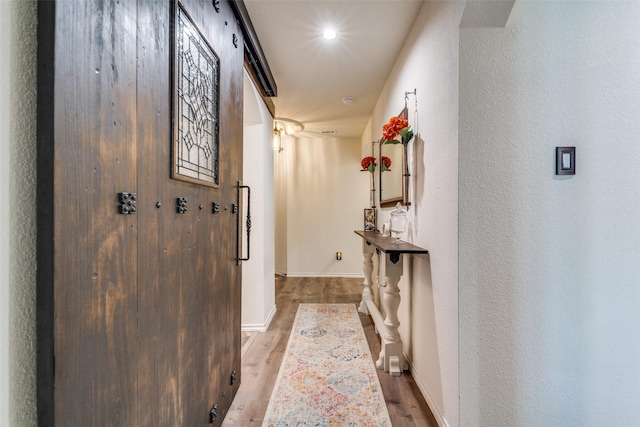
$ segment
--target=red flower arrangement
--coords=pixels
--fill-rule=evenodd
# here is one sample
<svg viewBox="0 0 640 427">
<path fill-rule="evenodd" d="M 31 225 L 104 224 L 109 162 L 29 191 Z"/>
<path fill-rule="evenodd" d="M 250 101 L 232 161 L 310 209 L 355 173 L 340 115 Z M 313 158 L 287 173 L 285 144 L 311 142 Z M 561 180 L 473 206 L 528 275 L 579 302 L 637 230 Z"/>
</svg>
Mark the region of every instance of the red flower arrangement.
<svg viewBox="0 0 640 427">
<path fill-rule="evenodd" d="M 383 126 L 383 134 L 381 143 L 386 144 L 394 144 L 401 143 L 406 146 L 413 137 L 413 132 L 407 120 L 402 117 L 395 116 L 390 118 L 389 122 Z M 400 135 L 401 140 L 395 139 Z"/>
<path fill-rule="evenodd" d="M 381 160 L 382 162 L 382 171 L 389 171 L 391 166 L 392 162 L 390 158 L 386 156 L 382 156 Z"/>
<path fill-rule="evenodd" d="M 368 171 L 372 173 L 375 171 L 377 164 L 377 159 L 373 156 L 367 156 L 362 159 L 361 162 L 362 171 Z M 390 170 L 391 164 L 392 162 L 390 158 L 383 155 L 381 159 L 382 163 L 382 172 Z"/>
<path fill-rule="evenodd" d="M 376 158 L 372 156 L 366 156 L 368 157 L 364 157 L 361 161 L 361 166 L 363 171 L 365 171 L 374 172 L 377 162 Z"/>
</svg>

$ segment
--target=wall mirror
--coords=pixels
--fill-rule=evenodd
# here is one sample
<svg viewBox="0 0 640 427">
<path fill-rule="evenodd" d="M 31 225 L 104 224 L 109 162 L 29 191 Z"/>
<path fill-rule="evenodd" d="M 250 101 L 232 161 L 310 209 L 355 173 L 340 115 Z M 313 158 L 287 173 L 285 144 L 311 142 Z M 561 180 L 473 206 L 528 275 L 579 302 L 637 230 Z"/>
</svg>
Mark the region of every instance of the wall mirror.
<svg viewBox="0 0 640 427">
<path fill-rule="evenodd" d="M 402 144 L 379 144 L 378 165 L 382 165 L 382 156 L 388 157 L 392 162 L 390 170 L 382 172 L 382 168 L 377 167 L 380 174 L 379 181 L 380 206 L 383 207 L 395 206 L 398 202 L 402 202 L 402 177 L 403 165 L 402 161 L 403 157 L 403 148 Z"/>
<path fill-rule="evenodd" d="M 401 143 L 395 144 L 385 144 L 379 143 L 378 157 L 377 161 L 378 165 L 382 165 L 382 156 L 388 157 L 392 163 L 389 171 L 382 172 L 382 168 L 378 166 L 379 176 L 380 207 L 388 207 L 395 206 L 398 202 L 406 206 L 410 205 L 408 197 L 408 181 L 409 177 L 408 173 L 406 153 L 404 151 L 404 147 Z M 398 116 L 407 118 L 408 114 L 406 105 Z"/>
</svg>

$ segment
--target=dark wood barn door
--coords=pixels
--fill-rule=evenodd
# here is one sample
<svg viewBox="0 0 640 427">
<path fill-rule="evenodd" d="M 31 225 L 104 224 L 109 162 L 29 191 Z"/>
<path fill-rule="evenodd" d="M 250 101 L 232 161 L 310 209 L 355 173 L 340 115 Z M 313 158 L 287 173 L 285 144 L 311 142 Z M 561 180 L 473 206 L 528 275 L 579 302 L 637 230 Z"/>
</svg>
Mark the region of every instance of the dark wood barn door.
<svg viewBox="0 0 640 427">
<path fill-rule="evenodd" d="M 99 426 L 209 425 L 213 409 L 214 425 L 220 424 L 240 383 L 240 320 L 241 270 L 236 262 L 238 183 L 242 175 L 242 114 L 243 36 L 228 2 L 189 0 L 178 2 L 154 0 L 46 1 L 39 4 L 38 315 L 38 416 L 40 425 Z M 201 154 L 183 154 L 173 143 L 189 139 L 188 148 Z M 176 44 L 179 18 L 184 40 Z M 189 176 L 192 164 L 205 175 Z M 188 164 L 176 172 L 176 161 Z"/>
</svg>

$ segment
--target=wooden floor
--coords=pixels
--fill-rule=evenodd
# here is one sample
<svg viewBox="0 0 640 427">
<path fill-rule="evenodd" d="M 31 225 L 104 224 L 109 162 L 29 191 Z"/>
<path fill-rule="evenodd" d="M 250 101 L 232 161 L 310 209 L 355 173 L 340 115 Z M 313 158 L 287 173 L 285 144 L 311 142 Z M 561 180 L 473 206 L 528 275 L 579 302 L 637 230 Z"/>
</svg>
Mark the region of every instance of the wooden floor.
<svg viewBox="0 0 640 427">
<path fill-rule="evenodd" d="M 352 303 L 359 305 L 362 288 L 362 279 L 345 278 L 287 278 L 276 276 L 276 300 L 277 312 L 267 332 L 255 334 L 249 338 L 243 350 L 241 385 L 230 410 L 222 426 L 240 426 L 261 425 L 286 347 L 295 316 L 299 303 Z M 438 427 L 436 422 L 410 373 L 406 370 L 400 377 L 395 377 L 378 370 L 378 374 L 393 426 L 398 427 Z M 380 345 L 369 316 L 359 314 L 373 355 L 379 354 Z"/>
</svg>

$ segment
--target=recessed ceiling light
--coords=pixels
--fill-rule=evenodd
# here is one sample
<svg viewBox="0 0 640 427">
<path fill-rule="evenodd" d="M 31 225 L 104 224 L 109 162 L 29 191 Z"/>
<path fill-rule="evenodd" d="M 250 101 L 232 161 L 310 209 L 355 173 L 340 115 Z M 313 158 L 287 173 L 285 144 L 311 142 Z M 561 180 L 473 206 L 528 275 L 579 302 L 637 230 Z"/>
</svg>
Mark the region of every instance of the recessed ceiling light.
<svg viewBox="0 0 640 427">
<path fill-rule="evenodd" d="M 325 29 L 323 33 L 323 38 L 327 40 L 333 40 L 337 38 L 337 33 L 335 30 L 331 29 Z"/>
</svg>

